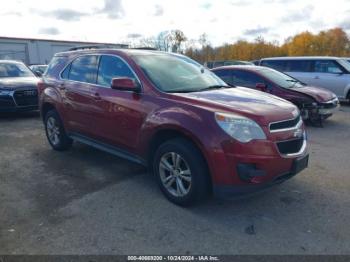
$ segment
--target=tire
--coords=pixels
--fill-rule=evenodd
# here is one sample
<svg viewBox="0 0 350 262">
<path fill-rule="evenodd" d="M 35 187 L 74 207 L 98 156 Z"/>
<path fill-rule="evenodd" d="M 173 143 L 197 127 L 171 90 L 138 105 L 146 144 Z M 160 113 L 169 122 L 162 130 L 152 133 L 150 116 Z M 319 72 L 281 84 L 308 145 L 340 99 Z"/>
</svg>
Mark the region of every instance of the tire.
<svg viewBox="0 0 350 262">
<path fill-rule="evenodd" d="M 51 110 L 46 113 L 44 122 L 47 139 L 48 139 L 49 143 L 54 150 L 61 151 L 67 150 L 72 146 L 73 140 L 68 137 L 65 131 L 61 120 L 56 110 Z"/>
<path fill-rule="evenodd" d="M 181 138 L 177 138 L 165 142 L 157 148 L 153 161 L 153 172 L 155 175 L 160 188 L 167 199 L 176 204 L 182 206 L 189 206 L 204 200 L 208 197 L 210 190 L 210 179 L 207 165 L 200 151 L 189 141 Z"/>
</svg>

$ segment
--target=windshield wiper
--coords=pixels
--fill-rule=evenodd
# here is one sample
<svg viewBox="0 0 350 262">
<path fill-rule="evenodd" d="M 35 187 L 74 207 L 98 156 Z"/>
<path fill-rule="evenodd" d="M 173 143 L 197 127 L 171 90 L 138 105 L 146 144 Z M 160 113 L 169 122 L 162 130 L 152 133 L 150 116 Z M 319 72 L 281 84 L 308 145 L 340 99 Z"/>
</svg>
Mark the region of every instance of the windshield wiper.
<svg viewBox="0 0 350 262">
<path fill-rule="evenodd" d="M 223 85 L 212 85 L 205 88 L 200 89 L 197 91 L 206 91 L 216 89 L 228 88 L 232 88 L 235 86 Z"/>
<path fill-rule="evenodd" d="M 211 90 L 215 89 L 230 88 L 234 87 L 235 86 L 217 85 L 213 85 L 205 88 L 193 89 L 178 89 L 166 91 L 169 93 L 185 93 L 198 92 Z"/>
</svg>

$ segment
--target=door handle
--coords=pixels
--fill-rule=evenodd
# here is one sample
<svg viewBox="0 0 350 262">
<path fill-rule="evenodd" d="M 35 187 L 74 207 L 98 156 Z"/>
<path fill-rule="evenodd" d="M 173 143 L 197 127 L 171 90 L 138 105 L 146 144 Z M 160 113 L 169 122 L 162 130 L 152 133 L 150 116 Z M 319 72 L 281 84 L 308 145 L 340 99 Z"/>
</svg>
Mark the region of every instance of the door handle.
<svg viewBox="0 0 350 262">
<path fill-rule="evenodd" d="M 99 93 L 95 93 L 94 96 L 94 100 L 98 101 L 101 100 L 101 97 Z"/>
<path fill-rule="evenodd" d="M 315 76 L 314 79 L 319 79 L 319 76 Z"/>
</svg>

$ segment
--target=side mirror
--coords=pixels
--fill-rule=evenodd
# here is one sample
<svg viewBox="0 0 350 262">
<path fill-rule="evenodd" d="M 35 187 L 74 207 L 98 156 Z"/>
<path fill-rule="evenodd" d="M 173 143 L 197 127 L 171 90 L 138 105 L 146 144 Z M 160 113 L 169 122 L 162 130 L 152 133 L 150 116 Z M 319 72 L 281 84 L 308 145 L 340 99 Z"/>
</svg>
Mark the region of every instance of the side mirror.
<svg viewBox="0 0 350 262">
<path fill-rule="evenodd" d="M 140 86 L 134 79 L 126 77 L 120 77 L 116 78 L 113 78 L 111 83 L 111 87 L 112 89 L 121 90 L 127 91 L 140 92 L 141 89 Z"/>
<path fill-rule="evenodd" d="M 256 85 L 256 89 L 260 91 L 265 92 L 267 91 L 267 85 L 264 83 L 257 83 Z"/>
<path fill-rule="evenodd" d="M 43 73 L 42 75 L 42 72 L 37 70 L 38 71 L 34 71 L 34 74 L 38 77 L 42 77 Z"/>
</svg>

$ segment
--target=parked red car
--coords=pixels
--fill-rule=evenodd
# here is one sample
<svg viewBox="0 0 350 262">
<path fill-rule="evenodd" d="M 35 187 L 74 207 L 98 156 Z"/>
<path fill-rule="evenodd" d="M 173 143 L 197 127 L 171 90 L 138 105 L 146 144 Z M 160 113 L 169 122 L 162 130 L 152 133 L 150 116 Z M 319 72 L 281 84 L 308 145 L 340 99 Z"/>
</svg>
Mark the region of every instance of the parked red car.
<svg viewBox="0 0 350 262">
<path fill-rule="evenodd" d="M 90 49 L 56 54 L 38 87 L 40 96 L 40 107 L 49 143 L 56 150 L 67 150 L 72 144 L 73 140 L 79 141 L 116 155 L 150 167 L 154 174 L 162 191 L 168 199 L 177 204 L 186 205 L 202 200 L 213 191 L 218 194 L 223 193 L 254 191 L 286 180 L 307 167 L 308 157 L 305 131 L 299 110 L 293 104 L 273 96 L 245 88 L 228 86 L 217 76 L 194 61 L 184 56 L 154 51 L 134 50 Z"/>
<path fill-rule="evenodd" d="M 324 88 L 309 86 L 288 75 L 270 68 L 258 66 L 226 66 L 213 69 L 212 71 L 222 79 L 229 85 L 241 86 L 255 89 L 275 95 L 285 99 L 297 105 L 301 112 L 302 118 L 316 124 L 322 124 L 323 120 L 331 116 L 340 106 L 338 99 L 334 93 Z"/>
</svg>

